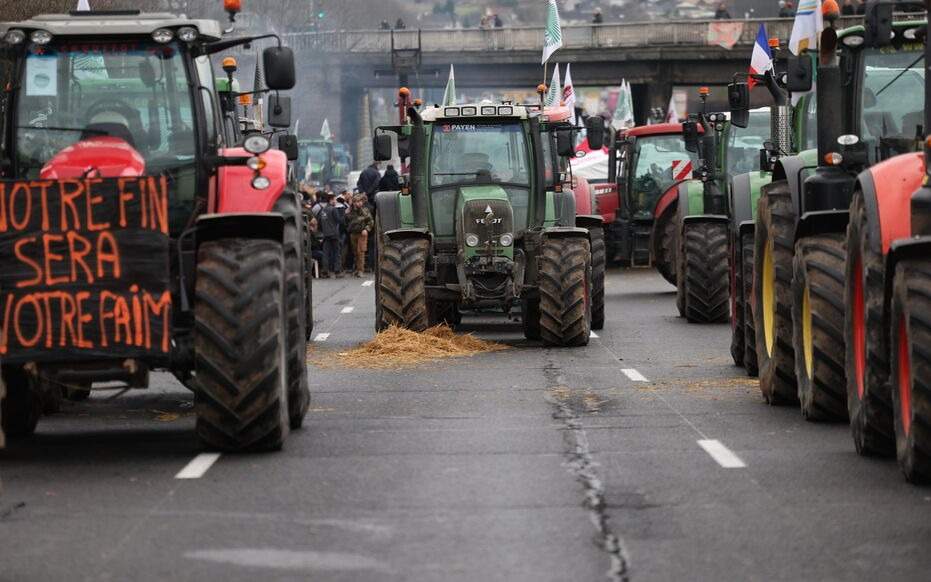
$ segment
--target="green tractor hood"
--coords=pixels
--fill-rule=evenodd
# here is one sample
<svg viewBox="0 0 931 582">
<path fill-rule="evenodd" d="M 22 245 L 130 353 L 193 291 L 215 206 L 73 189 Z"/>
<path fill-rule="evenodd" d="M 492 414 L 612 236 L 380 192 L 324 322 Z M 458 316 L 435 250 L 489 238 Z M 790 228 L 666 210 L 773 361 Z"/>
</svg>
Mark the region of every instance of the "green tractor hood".
<svg viewBox="0 0 931 582">
<path fill-rule="evenodd" d="M 458 218 L 457 239 L 465 254 L 466 259 L 480 255 L 513 258 L 513 243 L 507 246 L 501 246 L 497 237 L 506 233 L 513 235 L 513 212 L 507 192 L 499 185 L 490 184 L 486 185 L 464 186 L 459 188 L 456 213 Z M 467 246 L 465 239 L 470 234 L 475 234 L 481 239 L 481 243 L 474 247 Z"/>
</svg>

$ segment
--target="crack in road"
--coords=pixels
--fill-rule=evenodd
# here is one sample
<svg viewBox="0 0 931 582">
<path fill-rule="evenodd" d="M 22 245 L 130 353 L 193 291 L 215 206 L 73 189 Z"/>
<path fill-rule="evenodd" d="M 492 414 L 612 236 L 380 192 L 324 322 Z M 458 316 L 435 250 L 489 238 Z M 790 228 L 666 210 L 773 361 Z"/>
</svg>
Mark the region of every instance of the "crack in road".
<svg viewBox="0 0 931 582">
<path fill-rule="evenodd" d="M 629 575 L 628 560 L 622 541 L 613 531 L 610 526 L 604 487 L 597 470 L 598 464 L 592 456 L 586 432 L 580 415 L 570 404 L 571 390 L 566 387 L 566 382 L 559 372 L 559 368 L 549 362 L 544 372 L 550 391 L 546 399 L 556 408 L 552 418 L 561 422 L 564 439 L 567 445 L 568 471 L 583 485 L 584 493 L 583 506 L 588 510 L 590 519 L 596 530 L 596 545 L 609 556 L 610 565 L 605 577 L 612 582 L 626 582 L 630 579 Z"/>
</svg>

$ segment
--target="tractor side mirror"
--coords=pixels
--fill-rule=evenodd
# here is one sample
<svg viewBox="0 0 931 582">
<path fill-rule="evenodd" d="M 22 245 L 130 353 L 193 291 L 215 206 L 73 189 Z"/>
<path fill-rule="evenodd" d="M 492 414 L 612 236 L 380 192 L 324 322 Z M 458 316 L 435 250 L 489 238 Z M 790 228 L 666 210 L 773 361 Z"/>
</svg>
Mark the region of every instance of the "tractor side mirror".
<svg viewBox="0 0 931 582">
<path fill-rule="evenodd" d="M 796 93 L 802 93 L 811 91 L 813 83 L 813 67 L 811 58 L 807 54 L 803 54 L 799 56 L 789 57 L 787 63 L 786 86 L 789 92 Z"/>
<path fill-rule="evenodd" d="M 392 150 L 393 143 L 390 135 L 386 133 L 379 133 L 374 136 L 373 150 L 374 148 L 374 161 L 388 161 L 392 159 Z"/>
<path fill-rule="evenodd" d="M 269 95 L 268 115 L 267 117 L 269 126 L 277 128 L 288 128 L 291 124 L 291 98 L 286 96 L 282 96 L 275 94 Z"/>
<path fill-rule="evenodd" d="M 750 92 L 749 85 L 745 82 L 735 82 L 728 85 L 728 98 L 732 124 L 737 127 L 746 128 L 749 122 L 750 96 Z"/>
<path fill-rule="evenodd" d="M 893 7 L 892 3 L 868 1 L 865 11 L 865 20 L 864 43 L 867 47 L 878 48 L 888 46 L 892 44 L 892 23 Z"/>
<path fill-rule="evenodd" d="M 605 120 L 600 116 L 590 116 L 586 122 L 587 137 L 590 149 L 594 150 L 598 150 L 604 147 L 605 135 Z"/>
<path fill-rule="evenodd" d="M 284 134 L 278 136 L 278 149 L 284 153 L 289 161 L 296 161 L 299 157 L 299 148 L 297 135 Z"/>
<path fill-rule="evenodd" d="M 410 157 L 410 137 L 408 136 L 398 135 L 397 140 L 397 145 L 398 155 L 402 160 Z"/>
<path fill-rule="evenodd" d="M 556 131 L 556 144 L 557 154 L 561 157 L 572 157 L 575 153 L 575 149 L 572 137 L 572 132 L 569 130 Z"/>
<path fill-rule="evenodd" d="M 699 146 L 699 135 L 697 122 L 693 120 L 689 120 L 682 122 L 682 132 L 686 150 L 693 153 L 698 152 Z"/>
<path fill-rule="evenodd" d="M 296 76 L 294 55 L 292 50 L 287 47 L 268 47 L 263 52 L 263 62 L 265 73 L 265 78 L 266 86 L 272 90 L 290 90 L 296 85 Z"/>
</svg>

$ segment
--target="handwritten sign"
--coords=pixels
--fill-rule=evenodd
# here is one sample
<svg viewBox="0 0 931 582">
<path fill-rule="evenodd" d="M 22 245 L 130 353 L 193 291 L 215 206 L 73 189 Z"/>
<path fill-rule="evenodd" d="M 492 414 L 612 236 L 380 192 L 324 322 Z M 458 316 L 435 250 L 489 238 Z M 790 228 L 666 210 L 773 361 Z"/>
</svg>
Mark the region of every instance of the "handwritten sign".
<svg viewBox="0 0 931 582">
<path fill-rule="evenodd" d="M 168 183 L 165 177 L 128 177 L 22 181 L 0 180 L 0 357 L 6 363 L 33 361 L 66 361 L 77 358 L 121 358 L 169 354 L 172 299 L 169 281 L 169 244 Z"/>
</svg>

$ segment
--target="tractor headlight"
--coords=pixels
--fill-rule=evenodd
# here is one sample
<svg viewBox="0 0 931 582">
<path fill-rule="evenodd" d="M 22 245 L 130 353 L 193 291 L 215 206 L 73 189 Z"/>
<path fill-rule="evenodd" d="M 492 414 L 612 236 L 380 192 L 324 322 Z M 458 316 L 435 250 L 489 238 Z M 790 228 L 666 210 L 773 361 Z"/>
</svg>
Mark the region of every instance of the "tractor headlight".
<svg viewBox="0 0 931 582">
<path fill-rule="evenodd" d="M 154 41 L 160 44 L 166 44 L 172 41 L 174 37 L 174 34 L 172 30 L 164 28 L 154 30 L 151 35 Z"/>
<path fill-rule="evenodd" d="M 271 182 L 269 178 L 265 176 L 260 176 L 255 177 L 252 181 L 252 187 L 257 190 L 264 190 L 270 188 Z"/>
<path fill-rule="evenodd" d="M 475 247 L 479 245 L 480 241 L 479 237 L 474 234 L 468 234 L 465 238 L 466 245 L 469 247 Z"/>
<path fill-rule="evenodd" d="M 11 45 L 17 45 L 21 44 L 25 41 L 26 37 L 25 33 L 21 30 L 13 29 L 8 31 L 4 37 L 5 42 Z"/>
<path fill-rule="evenodd" d="M 261 158 L 257 156 L 248 159 L 246 165 L 252 170 L 258 172 L 266 167 L 266 162 Z"/>
<path fill-rule="evenodd" d="M 504 233 L 499 238 L 499 244 L 505 247 L 509 247 L 514 243 L 513 235 L 509 233 Z"/>
<path fill-rule="evenodd" d="M 248 152 L 254 155 L 258 155 L 264 153 L 270 149 L 270 141 L 264 135 L 254 135 L 245 139 L 243 147 Z"/>
<path fill-rule="evenodd" d="M 43 30 L 36 30 L 31 33 L 30 38 L 31 42 L 37 45 L 45 45 L 51 42 L 52 38 L 52 34 L 47 31 Z"/>
<path fill-rule="evenodd" d="M 189 43 L 194 42 L 198 38 L 199 34 L 197 29 L 192 27 L 183 27 L 178 30 L 178 38 L 184 42 Z"/>
</svg>

